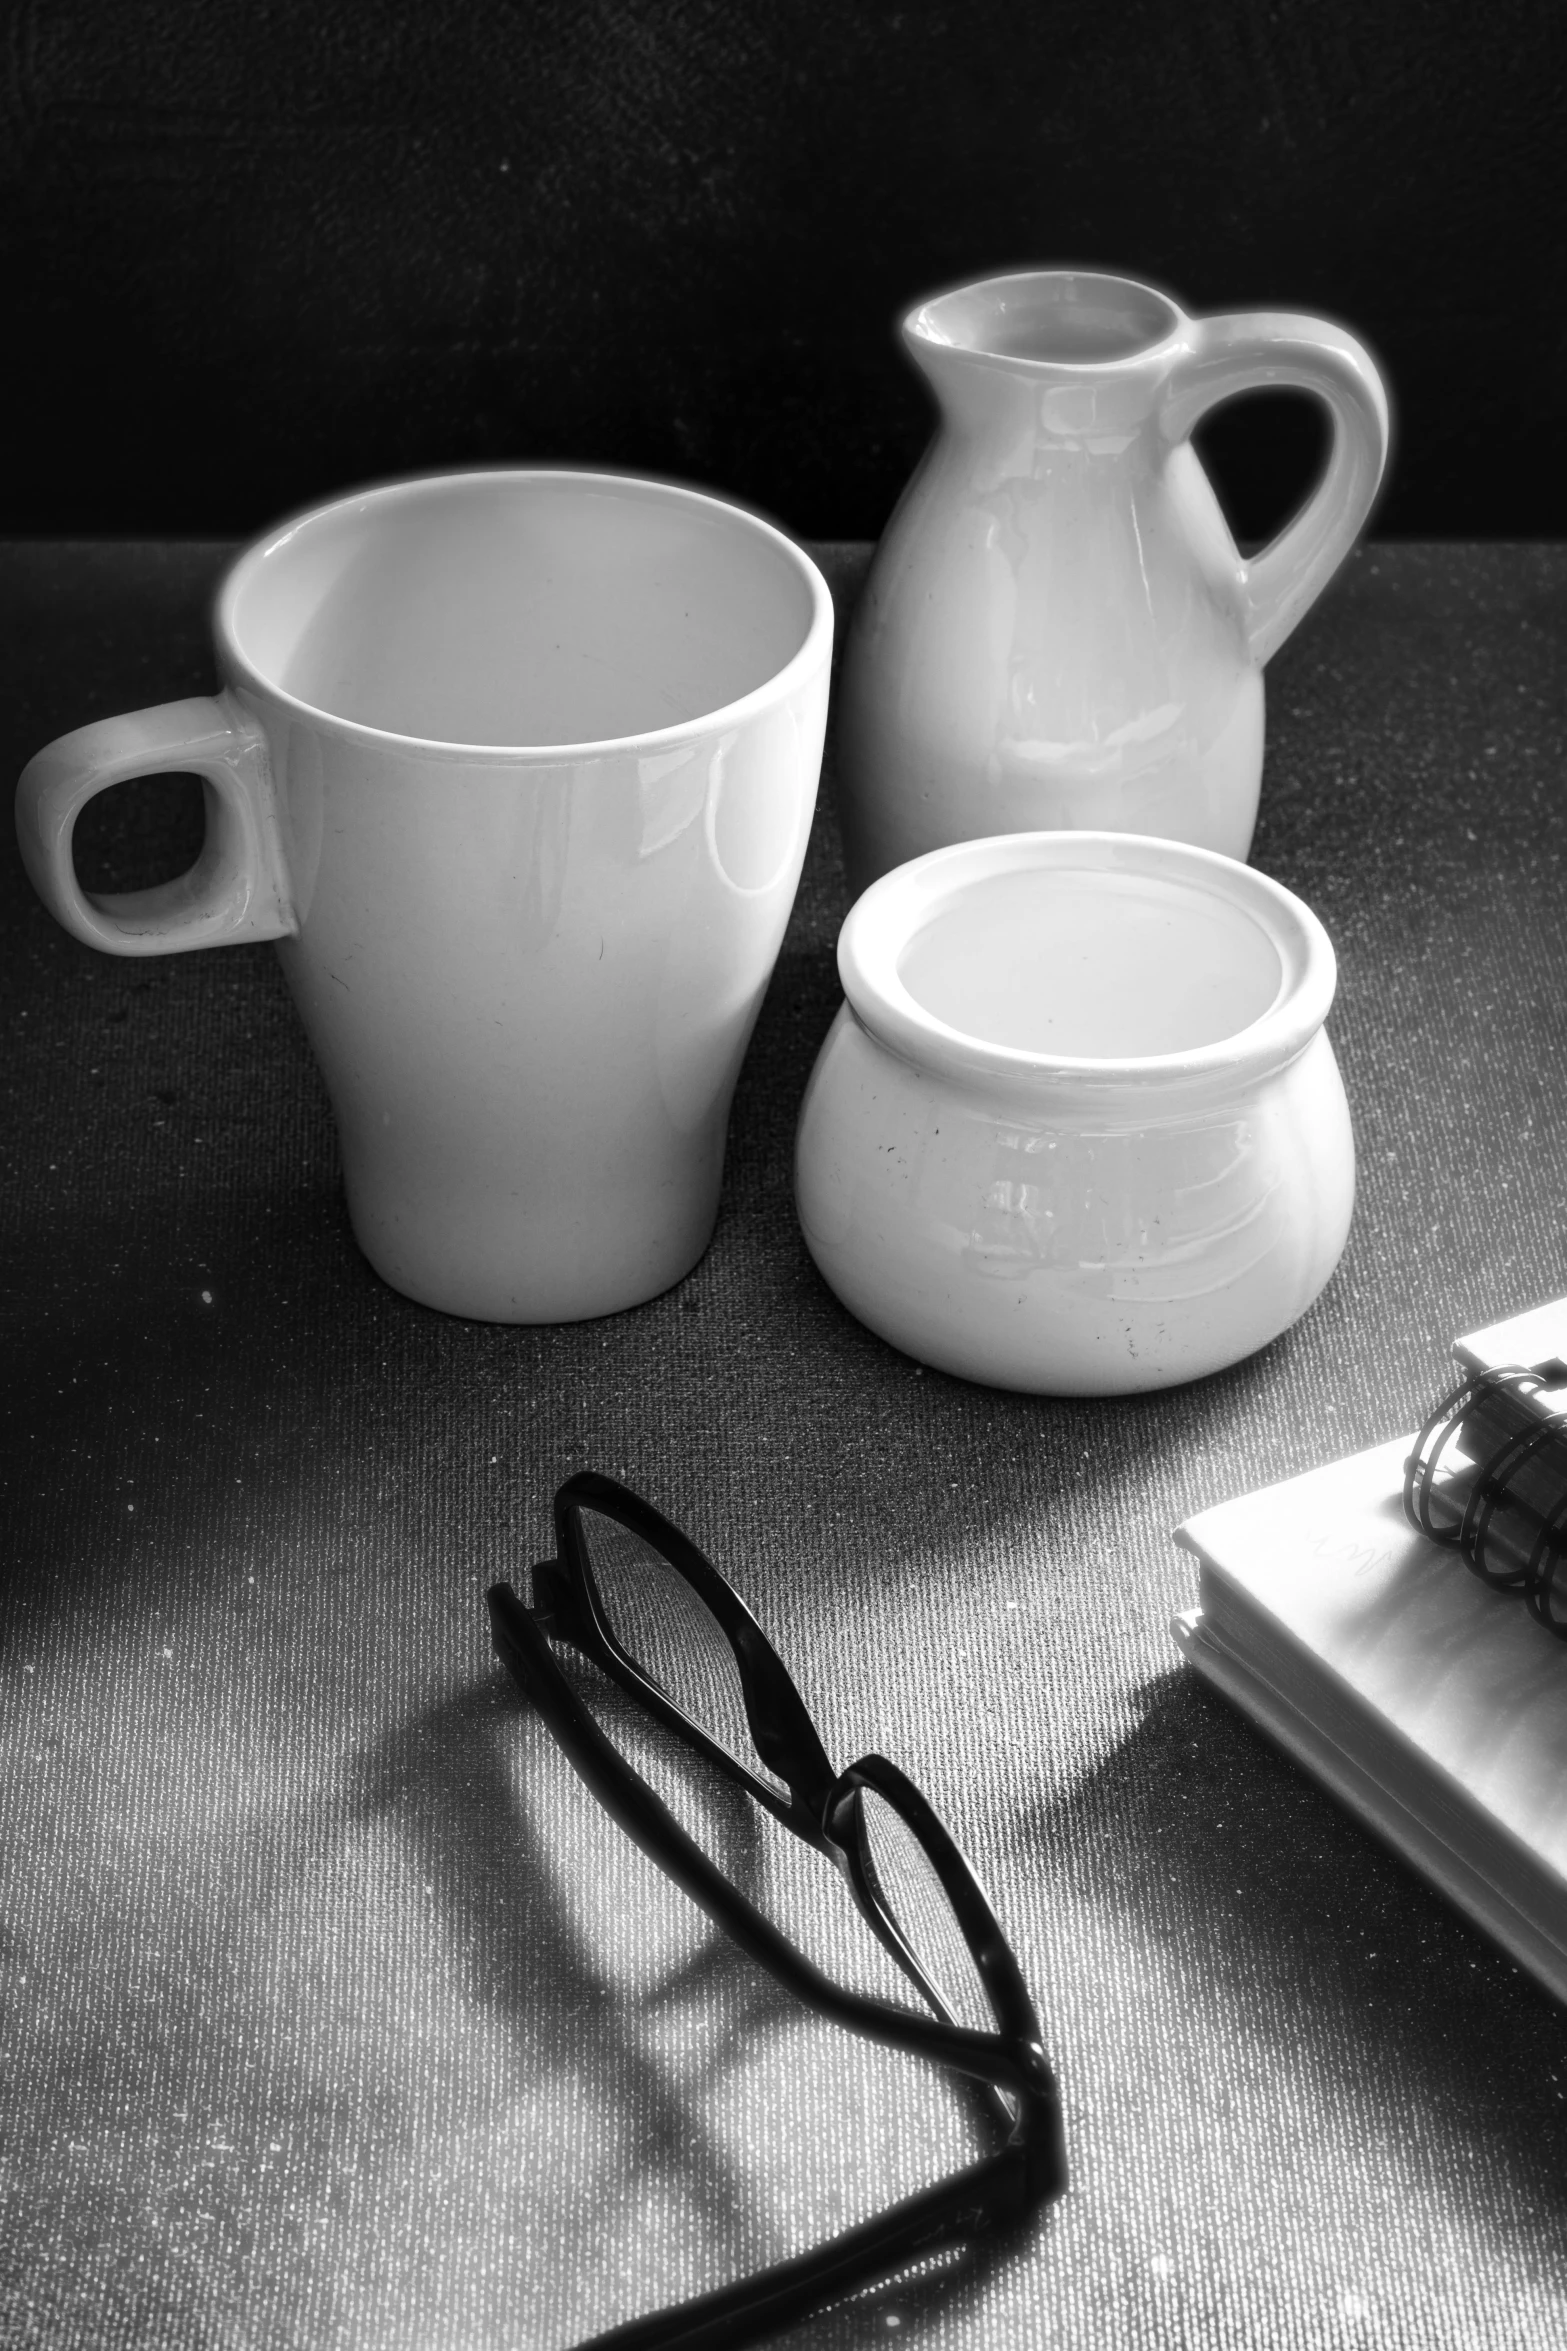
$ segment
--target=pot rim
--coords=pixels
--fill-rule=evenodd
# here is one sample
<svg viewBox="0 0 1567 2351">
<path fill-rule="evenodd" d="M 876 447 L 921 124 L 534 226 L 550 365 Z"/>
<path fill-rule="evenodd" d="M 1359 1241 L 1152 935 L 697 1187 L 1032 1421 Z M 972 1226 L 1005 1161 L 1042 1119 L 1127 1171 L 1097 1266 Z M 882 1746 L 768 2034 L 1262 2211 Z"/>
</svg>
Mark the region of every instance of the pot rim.
<svg viewBox="0 0 1567 2351">
<path fill-rule="evenodd" d="M 1064 830 L 995 836 L 939 848 L 892 870 L 866 889 L 843 923 L 837 950 L 838 973 L 850 1006 L 871 1035 L 910 1064 L 967 1085 L 989 1079 L 1034 1090 L 1069 1085 L 1098 1093 L 1124 1087 L 1175 1090 L 1217 1079 L 1246 1082 L 1275 1072 L 1301 1054 L 1321 1027 L 1335 997 L 1336 954 L 1321 921 L 1304 902 L 1272 878 L 1217 852 L 1150 835 Z M 1229 1036 L 1177 1052 L 1120 1058 L 1044 1054 L 975 1037 L 944 1022 L 919 1003 L 902 981 L 898 963 L 913 938 L 978 885 L 1002 875 L 1040 871 L 1126 874 L 1173 883 L 1191 892 L 1217 897 L 1257 922 L 1280 959 L 1281 979 L 1274 998 L 1259 1016 Z"/>
</svg>

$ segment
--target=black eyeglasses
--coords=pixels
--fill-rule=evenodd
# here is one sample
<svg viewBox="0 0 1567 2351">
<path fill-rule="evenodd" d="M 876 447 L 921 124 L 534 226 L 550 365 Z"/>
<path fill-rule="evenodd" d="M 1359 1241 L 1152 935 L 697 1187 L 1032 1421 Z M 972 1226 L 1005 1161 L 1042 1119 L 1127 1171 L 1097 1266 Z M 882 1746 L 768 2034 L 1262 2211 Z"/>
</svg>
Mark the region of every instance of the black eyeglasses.
<svg viewBox="0 0 1567 2351">
<path fill-rule="evenodd" d="M 960 1850 L 925 1798 L 897 1767 L 874 1753 L 835 1773 L 788 1672 L 738 1595 L 687 1538 L 637 1495 L 598 1473 L 577 1474 L 555 1496 L 557 1558 L 534 1568 L 532 1609 L 504 1582 L 487 1593 L 496 1649 L 581 1777 L 622 1829 L 740 1948 L 807 2005 L 870 2040 L 955 2070 L 973 2081 L 1003 2143 L 989 2157 L 801 2257 L 598 2339 L 626 2351 L 673 2345 L 738 2345 L 800 2318 L 912 2260 L 1024 2220 L 1067 2183 L 1059 2101 L 1032 2000 L 989 1901 Z M 837 1864 L 865 1921 L 920 1998 L 926 2013 L 843 1987 L 803 1955 L 719 1868 L 622 1754 L 553 1658 L 550 1637 L 568 1643 L 784 1826 Z"/>
</svg>

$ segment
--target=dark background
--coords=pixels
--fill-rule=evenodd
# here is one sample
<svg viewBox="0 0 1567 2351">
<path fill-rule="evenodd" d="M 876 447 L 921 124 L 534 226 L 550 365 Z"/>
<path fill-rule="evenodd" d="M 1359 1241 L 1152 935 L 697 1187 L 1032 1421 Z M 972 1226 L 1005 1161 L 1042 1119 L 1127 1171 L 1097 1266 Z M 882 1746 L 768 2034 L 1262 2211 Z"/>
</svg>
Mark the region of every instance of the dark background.
<svg viewBox="0 0 1567 2351">
<path fill-rule="evenodd" d="M 952 6 L 849 0 L 23 0 L 0 14 L 0 265 L 11 325 L 0 532 L 238 535 L 319 494 L 384 473 L 472 461 L 580 460 L 676 474 L 758 504 L 807 537 L 877 534 L 928 430 L 924 396 L 897 349 L 893 320 L 922 291 L 1009 266 L 1076 261 L 1152 277 L 1198 310 L 1283 305 L 1338 315 L 1367 338 L 1390 373 L 1400 436 L 1377 526 L 1384 534 L 1538 536 L 1567 531 L 1567 474 L 1555 452 L 1567 381 L 1567 317 L 1560 295 L 1564 73 L 1558 0 L 1345 1 L 975 0 Z M 1204 443 L 1242 539 L 1265 534 L 1300 493 L 1318 451 L 1314 415 L 1282 394 L 1239 405 Z"/>
</svg>

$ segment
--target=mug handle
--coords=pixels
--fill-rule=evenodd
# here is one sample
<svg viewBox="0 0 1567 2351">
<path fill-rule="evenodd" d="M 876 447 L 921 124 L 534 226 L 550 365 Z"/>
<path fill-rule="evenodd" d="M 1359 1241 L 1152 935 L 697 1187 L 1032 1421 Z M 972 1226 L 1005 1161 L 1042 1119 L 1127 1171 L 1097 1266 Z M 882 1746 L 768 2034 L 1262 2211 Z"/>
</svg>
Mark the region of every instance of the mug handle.
<svg viewBox="0 0 1567 2351">
<path fill-rule="evenodd" d="M 1253 659 L 1263 665 L 1294 629 L 1350 550 L 1370 510 L 1384 470 L 1389 448 L 1389 409 L 1385 388 L 1370 355 L 1352 335 L 1325 320 L 1287 313 L 1250 313 L 1191 320 L 1189 345 L 1173 367 L 1160 413 L 1165 437 L 1183 443 L 1208 409 L 1242 391 L 1291 387 L 1315 394 L 1329 410 L 1333 439 L 1324 477 L 1304 507 L 1262 552 L 1242 565 L 1247 635 Z"/>
<path fill-rule="evenodd" d="M 45 906 L 70 933 L 92 947 L 123 956 L 142 956 L 293 935 L 299 929 L 290 896 L 265 738 L 242 704 L 226 694 L 169 703 L 86 726 L 54 740 L 26 765 L 17 787 L 16 822 L 23 863 Z M 191 770 L 202 778 L 206 833 L 200 855 L 185 874 L 148 890 L 93 896 L 82 891 L 73 866 L 72 837 L 79 810 L 98 792 L 135 776 Z"/>
</svg>

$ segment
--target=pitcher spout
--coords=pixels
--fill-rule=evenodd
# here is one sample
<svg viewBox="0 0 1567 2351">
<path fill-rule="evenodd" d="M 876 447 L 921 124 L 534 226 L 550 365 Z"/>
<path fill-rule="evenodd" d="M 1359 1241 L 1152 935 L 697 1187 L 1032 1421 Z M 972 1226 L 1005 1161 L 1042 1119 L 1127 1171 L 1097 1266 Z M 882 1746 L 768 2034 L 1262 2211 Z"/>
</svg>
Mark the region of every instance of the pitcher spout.
<svg viewBox="0 0 1567 2351">
<path fill-rule="evenodd" d="M 1065 442 L 1131 436 L 1150 420 L 1188 324 L 1178 305 L 1154 288 L 1107 274 L 1061 270 L 1017 273 L 954 289 L 920 303 L 902 322 L 905 344 L 950 422 L 992 423 L 998 412 L 1028 416 L 1036 429 Z"/>
</svg>

